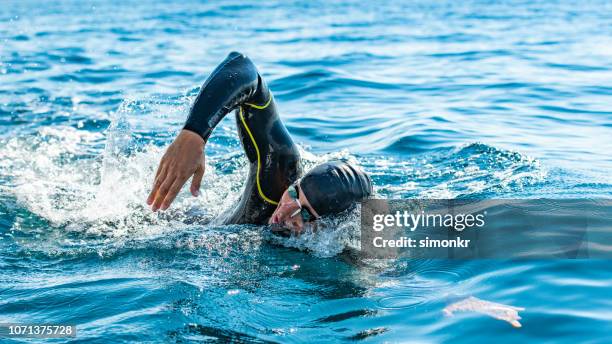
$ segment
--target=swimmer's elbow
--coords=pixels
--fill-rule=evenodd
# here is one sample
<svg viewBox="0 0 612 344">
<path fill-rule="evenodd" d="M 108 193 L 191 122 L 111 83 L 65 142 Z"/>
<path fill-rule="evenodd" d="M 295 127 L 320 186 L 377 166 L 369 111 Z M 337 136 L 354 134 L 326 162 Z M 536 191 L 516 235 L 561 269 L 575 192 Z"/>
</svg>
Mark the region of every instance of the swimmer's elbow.
<svg viewBox="0 0 612 344">
<path fill-rule="evenodd" d="M 234 51 L 231 51 L 226 59 L 228 61 L 234 61 L 241 64 L 244 67 L 248 67 L 248 69 L 253 69 L 251 70 L 257 71 L 256 67 L 254 64 L 247 55 L 240 52 Z"/>
<path fill-rule="evenodd" d="M 236 51 L 231 51 L 226 59 L 229 70 L 234 76 L 240 76 L 245 79 L 251 82 L 257 82 L 259 77 L 259 72 L 257 68 L 247 55 Z"/>
<path fill-rule="evenodd" d="M 235 51 L 231 51 L 225 61 L 231 61 L 230 74 L 236 79 L 241 79 L 244 84 L 251 88 L 249 96 L 251 96 L 263 87 L 267 87 L 263 81 L 262 77 L 256 66 L 246 54 Z"/>
<path fill-rule="evenodd" d="M 240 52 L 234 51 L 233 51 L 229 53 L 228 58 L 228 59 L 232 59 L 240 57 L 244 58 L 248 58 L 247 55 Z"/>
</svg>

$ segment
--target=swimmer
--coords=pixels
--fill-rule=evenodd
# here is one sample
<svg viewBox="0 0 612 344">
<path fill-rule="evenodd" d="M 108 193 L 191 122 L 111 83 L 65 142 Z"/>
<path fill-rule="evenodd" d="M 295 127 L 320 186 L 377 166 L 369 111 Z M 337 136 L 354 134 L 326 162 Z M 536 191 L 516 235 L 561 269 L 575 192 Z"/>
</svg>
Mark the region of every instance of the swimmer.
<svg viewBox="0 0 612 344">
<path fill-rule="evenodd" d="M 288 229 L 295 234 L 301 234 L 305 224 L 324 216 L 337 214 L 349 208 L 355 203 L 370 196 L 372 192 L 372 184 L 368 175 L 359 167 L 344 161 L 331 161 L 317 166 L 303 174 L 298 150 L 280 117 L 272 94 L 253 63 L 243 54 L 232 52 L 212 73 L 204 83 L 191 109 L 183 129 L 166 151 L 159 164 L 151 191 L 147 200 L 153 211 L 168 209 L 183 185 L 192 177 L 190 191 L 194 196 L 198 196 L 205 165 L 204 148 L 215 127 L 231 111 L 235 111 L 239 137 L 249 163 L 249 171 L 245 188 L 233 213 L 224 220 L 228 223 L 273 224 Z"/>
</svg>

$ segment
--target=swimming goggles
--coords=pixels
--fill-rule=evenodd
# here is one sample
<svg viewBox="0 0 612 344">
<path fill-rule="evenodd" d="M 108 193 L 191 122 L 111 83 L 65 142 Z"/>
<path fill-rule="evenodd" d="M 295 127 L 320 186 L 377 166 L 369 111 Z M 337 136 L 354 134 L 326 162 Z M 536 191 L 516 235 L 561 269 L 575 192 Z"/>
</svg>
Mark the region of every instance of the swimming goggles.
<svg viewBox="0 0 612 344">
<path fill-rule="evenodd" d="M 293 184 L 289 186 L 288 191 L 289 196 L 293 198 L 299 208 L 295 212 L 290 215 L 291 218 L 299 214 L 301 214 L 303 221 L 306 222 L 316 219 L 316 215 L 315 217 L 308 208 L 303 206 L 299 200 L 300 189 L 299 186 L 299 180 Z"/>
</svg>

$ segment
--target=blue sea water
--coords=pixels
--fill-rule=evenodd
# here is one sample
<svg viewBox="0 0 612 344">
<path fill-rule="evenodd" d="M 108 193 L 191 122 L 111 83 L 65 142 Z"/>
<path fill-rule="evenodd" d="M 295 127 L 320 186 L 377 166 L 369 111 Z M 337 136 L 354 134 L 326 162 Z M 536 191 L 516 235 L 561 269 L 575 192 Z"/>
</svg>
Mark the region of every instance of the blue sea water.
<svg viewBox="0 0 612 344">
<path fill-rule="evenodd" d="M 336 229 L 287 240 L 270 238 L 265 228 L 253 226 L 218 226 L 213 219 L 234 205 L 243 185 L 246 167 L 231 115 L 220 124 L 206 148 L 207 169 L 200 198 L 192 198 L 185 189 L 169 212 L 152 214 L 144 203 L 157 162 L 183 123 L 190 105 L 207 75 L 232 50 L 250 55 L 271 87 L 283 118 L 310 166 L 335 156 L 358 161 L 373 177 L 377 196 L 391 198 L 609 198 L 612 194 L 612 4 L 607 1 L 295 1 L 57 1 L 7 0 L 0 7 L 0 323 L 77 323 L 78 335 L 70 342 L 323 342 L 340 341 L 397 342 L 610 342 L 612 335 L 612 277 L 608 260 L 354 260 L 341 253 L 354 244 L 354 218 L 340 220 Z M 524 308 L 521 328 L 473 312 L 446 317 L 441 312 L 450 300 L 470 296 Z"/>
</svg>

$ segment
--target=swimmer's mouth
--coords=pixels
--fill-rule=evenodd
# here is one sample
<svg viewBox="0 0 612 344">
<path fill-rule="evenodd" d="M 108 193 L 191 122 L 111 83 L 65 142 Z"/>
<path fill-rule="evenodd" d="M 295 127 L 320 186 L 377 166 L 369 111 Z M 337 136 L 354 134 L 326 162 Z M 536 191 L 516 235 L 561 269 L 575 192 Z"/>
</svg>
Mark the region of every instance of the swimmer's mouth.
<svg viewBox="0 0 612 344">
<path fill-rule="evenodd" d="M 288 238 L 294 236 L 298 237 L 306 232 L 312 231 L 316 231 L 321 228 L 320 223 L 316 221 L 314 222 L 307 222 L 301 230 L 297 230 L 293 228 L 288 227 L 281 224 L 270 224 L 269 226 L 271 230 L 272 234 L 282 237 Z"/>
<path fill-rule="evenodd" d="M 282 237 L 286 238 L 291 237 L 293 231 L 289 228 L 280 224 L 271 224 L 270 227 L 272 234 Z"/>
</svg>

